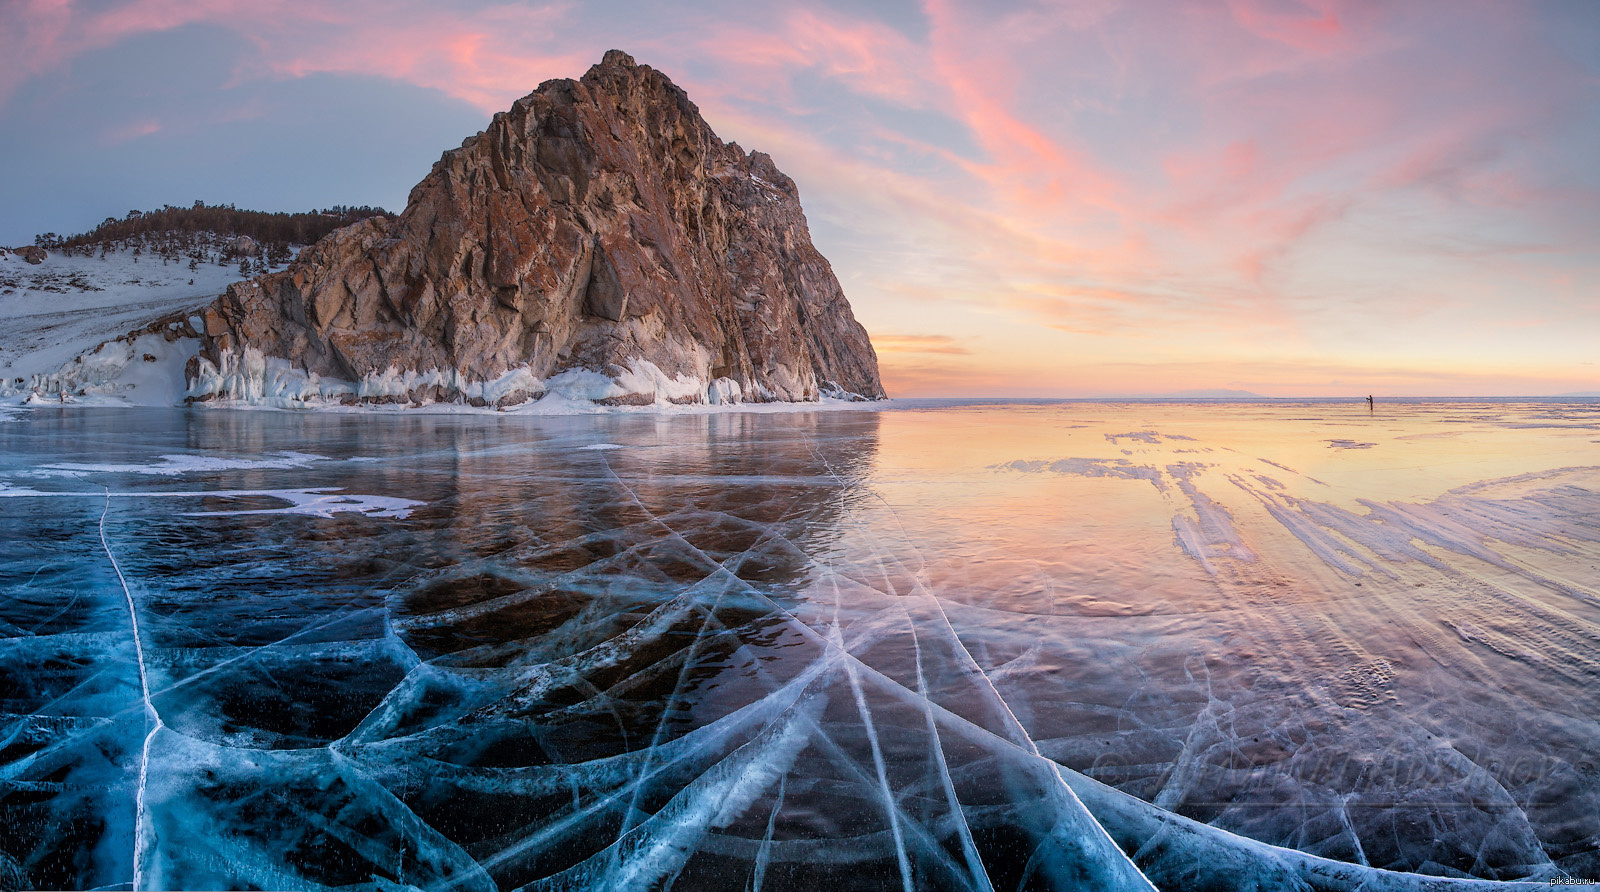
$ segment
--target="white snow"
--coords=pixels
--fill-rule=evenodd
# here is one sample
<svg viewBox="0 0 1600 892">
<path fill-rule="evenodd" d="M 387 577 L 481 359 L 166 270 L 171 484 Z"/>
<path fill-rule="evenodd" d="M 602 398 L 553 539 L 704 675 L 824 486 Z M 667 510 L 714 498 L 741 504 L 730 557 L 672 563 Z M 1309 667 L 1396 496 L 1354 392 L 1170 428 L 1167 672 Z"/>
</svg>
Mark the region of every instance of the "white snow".
<svg viewBox="0 0 1600 892">
<path fill-rule="evenodd" d="M 621 395 L 623 393 L 614 380 L 600 373 L 585 369 L 572 369 L 554 376 L 544 382 L 547 388 L 546 395 L 541 402 L 550 401 L 574 403 L 595 401 Z"/>
<path fill-rule="evenodd" d="M 21 385 L 12 378 L 13 392 L 27 392 L 22 404 L 46 406 L 66 402 L 94 405 L 172 406 L 181 403 L 184 393 L 184 369 L 189 357 L 194 354 L 200 342 L 193 338 L 167 339 L 164 335 L 146 334 L 130 341 L 107 341 L 93 351 L 81 354 L 52 372 L 31 374 Z M 69 395 L 66 401 L 58 397 L 63 393 Z"/>
<path fill-rule="evenodd" d="M 553 376 L 544 383 L 548 391 L 536 409 L 566 411 L 582 407 L 571 404 L 629 397 L 642 397 L 656 405 L 709 402 L 707 386 L 698 378 L 680 374 L 668 377 L 658 366 L 647 360 L 639 359 L 632 362 L 614 378 L 592 370 L 572 369 Z"/>
<path fill-rule="evenodd" d="M 274 457 L 261 459 L 223 458 L 206 455 L 176 454 L 162 454 L 160 463 L 138 464 L 104 464 L 61 462 L 44 465 L 40 471 L 32 472 L 31 476 L 81 476 L 87 473 L 124 473 L 144 475 L 175 476 L 188 473 L 234 470 L 282 470 L 304 468 L 315 462 L 329 460 L 322 456 L 288 451 L 272 453 Z M 52 471 L 67 472 L 53 475 Z"/>
<path fill-rule="evenodd" d="M 653 363 L 647 360 L 639 359 L 630 363 L 629 367 L 617 377 L 617 383 L 626 393 L 653 397 L 656 402 L 704 401 L 707 389 L 706 384 L 696 377 L 679 374 L 669 377 Z"/>
<path fill-rule="evenodd" d="M 136 261 L 131 252 L 112 252 L 105 259 L 51 254 L 39 265 L 28 264 L 15 254 L 0 255 L 0 316 L 6 323 L 0 330 L 0 395 L 32 392 L 29 381 L 34 375 L 50 376 L 85 352 L 163 316 L 202 308 L 240 277 L 236 268 L 201 263 L 195 271 L 180 263 L 165 264 L 156 255 L 143 255 Z"/>
<path fill-rule="evenodd" d="M 206 517 L 269 514 L 295 514 L 330 518 L 337 513 L 355 513 L 370 517 L 407 518 L 413 509 L 426 503 L 405 498 L 360 494 L 344 494 L 339 489 L 321 488 L 302 490 L 263 490 L 251 494 L 282 499 L 292 504 L 282 508 L 226 511 L 188 512 L 185 516 Z"/>
<path fill-rule="evenodd" d="M 192 491 L 44 491 L 16 488 L 0 481 L 0 498 L 195 499 L 266 497 L 288 502 L 286 506 L 277 508 L 228 510 L 197 512 L 182 512 L 182 516 L 203 517 L 278 514 L 290 514 L 330 518 L 339 513 L 350 513 L 370 517 L 405 519 L 416 508 L 427 503 L 407 498 L 367 494 L 345 493 L 340 487 L 323 487 L 295 489 L 214 490 Z"/>
<path fill-rule="evenodd" d="M 537 393 L 544 389 L 542 383 L 525 366 L 507 371 L 492 382 L 472 383 L 465 383 L 459 387 L 468 398 L 480 398 L 490 404 L 497 404 L 503 399 L 519 391 Z"/>
<path fill-rule="evenodd" d="M 841 397 L 826 391 L 816 403 L 747 403 L 739 382 L 723 377 L 706 384 L 697 377 L 683 374 L 668 375 L 648 360 L 636 359 L 614 377 L 584 368 L 569 369 L 542 381 L 526 367 L 513 368 L 492 381 L 474 381 L 453 370 L 412 371 L 392 368 L 354 383 L 305 373 L 281 359 L 266 357 L 249 347 L 240 355 L 224 356 L 221 369 L 201 357 L 198 378 L 184 395 L 203 400 L 222 393 L 245 395 L 216 400 L 212 405 L 369 412 L 418 411 L 475 414 L 503 412 L 528 415 L 561 415 L 648 411 L 697 412 L 736 410 L 766 412 L 807 411 L 871 407 L 851 393 Z M 438 403 L 417 394 L 434 385 L 484 404 L 479 406 L 453 401 Z M 349 404 L 351 397 L 367 400 L 389 398 L 390 402 Z M 528 399 L 511 398 L 520 393 Z"/>
<path fill-rule="evenodd" d="M 749 408 L 740 384 L 724 376 L 707 384 L 693 375 L 668 375 L 649 360 L 636 359 L 614 377 L 584 368 L 569 369 L 542 381 L 526 367 L 515 368 L 490 381 L 474 381 L 453 370 L 403 370 L 391 368 L 353 383 L 306 373 L 282 359 L 264 356 L 252 347 L 223 357 L 221 368 L 202 357 L 198 364 L 199 376 L 183 395 L 203 400 L 225 393 L 233 396 L 215 401 L 218 406 L 389 411 L 427 407 L 434 411 L 476 413 L 507 411 L 518 414 L 565 415 L 611 411 L 700 410 L 734 407 Z M 826 395 L 817 403 L 761 404 L 761 411 L 784 411 L 847 407 L 857 400 Z M 435 386 L 487 404 L 479 407 L 457 402 L 436 403 L 415 394 Z M 345 405 L 351 397 L 367 400 L 390 398 L 392 403 Z M 627 405 L 599 405 L 605 400 L 629 400 Z M 532 398 L 509 399 L 520 393 Z"/>
</svg>

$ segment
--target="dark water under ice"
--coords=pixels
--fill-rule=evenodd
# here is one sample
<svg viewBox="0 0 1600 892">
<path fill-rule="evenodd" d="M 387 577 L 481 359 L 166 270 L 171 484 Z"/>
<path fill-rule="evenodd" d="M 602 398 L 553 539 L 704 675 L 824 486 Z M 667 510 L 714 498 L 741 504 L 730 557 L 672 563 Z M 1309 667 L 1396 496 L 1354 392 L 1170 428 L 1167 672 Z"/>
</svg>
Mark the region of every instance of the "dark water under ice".
<svg viewBox="0 0 1600 892">
<path fill-rule="evenodd" d="M 0 888 L 732 889 L 1462 889 L 1486 882 L 1600 876 L 1600 404 L 1589 403 L 1380 403 L 1374 416 L 1361 404 L 896 404 L 883 411 L 549 417 L 318 415 L 252 411 L 40 410 L 0 421 Z"/>
</svg>

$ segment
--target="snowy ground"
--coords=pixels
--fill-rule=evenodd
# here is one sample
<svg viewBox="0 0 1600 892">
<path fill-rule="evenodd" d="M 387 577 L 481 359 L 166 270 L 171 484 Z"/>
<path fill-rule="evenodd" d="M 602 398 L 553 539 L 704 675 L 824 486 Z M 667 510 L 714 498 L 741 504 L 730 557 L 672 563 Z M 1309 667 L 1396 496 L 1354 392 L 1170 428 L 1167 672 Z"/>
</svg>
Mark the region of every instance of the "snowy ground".
<svg viewBox="0 0 1600 892">
<path fill-rule="evenodd" d="M 128 251 L 109 254 L 106 258 L 51 255 L 41 264 L 32 266 L 10 252 L 0 257 L 0 379 L 0 393 L 27 394 L 27 385 L 34 375 L 50 375 L 81 354 L 160 317 L 202 308 L 240 278 L 237 267 L 203 263 L 191 272 L 186 262 L 163 264 L 160 258 L 147 254 L 136 259 Z M 182 386 L 180 362 L 178 386 Z"/>
<path fill-rule="evenodd" d="M 1600 876 L 1600 583 L 1600 403 L 1340 405 L 952 405 L 841 413 L 483 417 L 39 409 L 0 424 L 0 883 L 19 888 L 718 889 L 1452 890 L 1548 887 L 1553 878 Z"/>
</svg>

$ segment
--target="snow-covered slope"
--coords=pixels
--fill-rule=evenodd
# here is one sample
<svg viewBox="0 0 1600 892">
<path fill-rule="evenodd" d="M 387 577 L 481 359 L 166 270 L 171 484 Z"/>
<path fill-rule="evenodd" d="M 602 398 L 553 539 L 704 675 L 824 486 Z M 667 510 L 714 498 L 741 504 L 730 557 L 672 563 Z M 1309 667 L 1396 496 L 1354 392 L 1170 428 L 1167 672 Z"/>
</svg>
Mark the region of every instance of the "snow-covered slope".
<svg viewBox="0 0 1600 892">
<path fill-rule="evenodd" d="M 0 402 L 17 402 L 40 390 L 53 400 L 61 389 L 85 389 L 84 400 L 143 405 L 170 405 L 182 399 L 184 365 L 195 346 L 157 336 L 106 344 L 163 317 L 198 310 L 240 278 L 237 267 L 205 263 L 190 271 L 186 262 L 165 264 L 150 254 L 137 258 L 127 251 L 92 257 L 69 257 L 53 254 L 36 266 L 12 253 L 0 257 Z M 103 344 L 107 347 L 81 361 L 74 361 Z"/>
</svg>

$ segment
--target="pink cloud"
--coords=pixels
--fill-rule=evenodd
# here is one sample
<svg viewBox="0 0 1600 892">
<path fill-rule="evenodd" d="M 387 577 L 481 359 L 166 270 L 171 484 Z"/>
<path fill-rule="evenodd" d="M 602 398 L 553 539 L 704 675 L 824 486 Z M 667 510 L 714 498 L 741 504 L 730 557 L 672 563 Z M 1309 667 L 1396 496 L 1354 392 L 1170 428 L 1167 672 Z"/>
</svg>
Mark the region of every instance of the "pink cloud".
<svg viewBox="0 0 1600 892">
<path fill-rule="evenodd" d="M 1303 52 L 1326 53 L 1336 49 L 1350 37 L 1342 24 L 1335 3 L 1323 0 L 1229 0 L 1228 7 L 1236 23 L 1254 35 L 1283 43 Z"/>
<path fill-rule="evenodd" d="M 111 127 L 104 133 L 103 140 L 107 145 L 114 145 L 126 142 L 162 131 L 162 124 L 154 118 L 142 118 L 133 121 Z"/>
<path fill-rule="evenodd" d="M 334 5 L 298 0 L 219 0 L 202 4 L 172 0 L 137 0 L 90 10 L 66 0 L 28 0 L 18 20 L 24 23 L 13 40 L 0 39 L 0 49 L 11 51 L 0 72 L 0 102 L 25 80 L 67 63 L 78 55 L 109 47 L 126 38 L 202 23 L 234 31 L 255 43 L 270 73 L 297 78 L 318 72 L 385 76 L 439 90 L 489 112 L 501 109 L 546 78 L 579 72 L 598 56 L 598 51 L 548 50 L 561 43 L 557 31 L 566 21 L 569 3 L 491 7 L 474 11 L 454 11 L 429 4 L 350 0 Z"/>
<path fill-rule="evenodd" d="M 987 10 L 971 16 L 950 0 L 926 0 L 924 7 L 931 23 L 931 62 L 950 93 L 954 112 L 988 154 L 992 164 L 975 169 L 995 188 L 1006 190 L 1007 197 L 1017 209 L 1057 214 L 1080 204 L 1111 206 L 1120 188 L 1111 172 L 1095 164 L 1088 155 L 1046 134 L 1010 108 L 1016 83 L 1022 76 L 1015 66 L 1016 47 L 1002 40 L 985 40 L 991 14 Z M 1004 34 L 1006 24 L 1003 18 L 996 29 Z"/>
<path fill-rule="evenodd" d="M 553 50 L 569 7 L 565 4 L 490 8 L 470 13 L 454 13 L 427 7 L 405 10 L 403 15 L 381 3 L 340 5 L 338 18 L 322 17 L 311 31 L 293 39 L 276 33 L 261 42 L 263 59 L 274 73 L 298 78 L 314 73 L 379 75 L 438 90 L 489 113 L 498 112 L 548 78 L 578 75 L 598 58 L 598 50 Z"/>
<path fill-rule="evenodd" d="M 879 22 L 849 16 L 827 9 L 793 5 L 772 21 L 734 22 L 719 18 L 706 22 L 693 46 L 695 62 L 711 62 L 727 77 L 696 83 L 696 96 L 737 98 L 799 116 L 815 110 L 797 98 L 796 82 L 801 76 L 819 74 L 854 93 L 902 106 L 920 108 L 938 103 L 942 97 L 938 84 L 925 76 L 924 51 L 904 34 Z M 678 48 L 663 46 L 663 59 L 682 55 Z"/>
<path fill-rule="evenodd" d="M 972 0 L 925 0 L 918 29 L 806 0 L 778 7 L 658 10 L 642 6 L 637 19 L 602 18 L 577 2 L 453 8 L 414 0 L 314 4 L 306 0 L 134 0 L 93 7 L 61 0 L 24 0 L 0 39 L 0 102 L 22 83 L 134 35 L 200 24 L 234 31 L 257 48 L 239 80 L 320 74 L 380 76 L 440 91 L 491 114 L 548 78 L 579 76 L 608 46 L 621 46 L 685 85 L 719 133 L 773 154 L 853 253 L 853 286 L 907 305 L 976 307 L 1015 324 L 1147 349 L 1204 338 L 1232 349 L 1333 340 L 1325 317 L 1351 302 L 1389 303 L 1397 326 L 1438 326 L 1441 293 L 1473 293 L 1482 319 L 1562 319 L 1547 306 L 1513 317 L 1493 307 L 1495 293 L 1593 295 L 1593 275 L 1554 290 L 1541 252 L 1594 257 L 1595 183 L 1552 176 L 1529 147 L 1546 146 L 1593 110 L 1593 75 L 1566 66 L 1528 26 L 1528 10 L 1511 4 L 1373 3 L 1356 0 L 1179 0 L 1158 14 L 1113 0 L 1000 11 Z M 882 335 L 886 369 L 919 387 L 970 379 L 982 365 L 1010 368 L 988 340 L 918 322 L 917 335 Z M 129 140 L 160 117 L 139 117 L 116 134 Z"/>
</svg>

